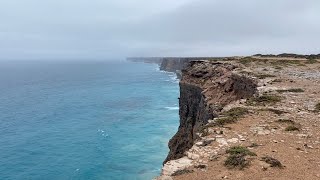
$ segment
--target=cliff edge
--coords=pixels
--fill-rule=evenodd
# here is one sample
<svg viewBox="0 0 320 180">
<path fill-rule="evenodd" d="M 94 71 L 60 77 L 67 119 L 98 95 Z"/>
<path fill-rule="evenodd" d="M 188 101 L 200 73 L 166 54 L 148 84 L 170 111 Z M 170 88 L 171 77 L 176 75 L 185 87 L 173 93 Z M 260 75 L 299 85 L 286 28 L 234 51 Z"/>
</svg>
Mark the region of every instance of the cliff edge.
<svg viewBox="0 0 320 180">
<path fill-rule="evenodd" d="M 251 57 L 233 58 L 223 61 L 216 60 L 198 61 L 191 61 L 182 72 L 179 105 L 180 125 L 178 131 L 169 142 L 170 151 L 164 163 L 161 176 L 156 179 L 179 179 L 183 180 L 208 179 L 320 179 L 320 156 L 320 127 L 319 123 L 320 101 L 320 72 L 319 74 L 320 64 L 318 59 L 284 58 Z"/>
<path fill-rule="evenodd" d="M 183 157 L 185 152 L 193 146 L 195 140 L 199 138 L 197 134 L 205 124 L 207 124 L 209 120 L 218 116 L 223 106 L 231 102 L 253 96 L 255 94 L 257 85 L 252 79 L 233 73 L 233 71 L 237 67 L 228 63 L 218 63 L 210 61 L 194 61 L 189 63 L 189 67 L 188 67 L 182 71 L 183 76 L 180 82 L 180 92 L 179 105 L 180 125 L 178 131 L 169 142 L 169 147 L 170 151 L 164 163 L 170 160 L 177 159 Z"/>
</svg>

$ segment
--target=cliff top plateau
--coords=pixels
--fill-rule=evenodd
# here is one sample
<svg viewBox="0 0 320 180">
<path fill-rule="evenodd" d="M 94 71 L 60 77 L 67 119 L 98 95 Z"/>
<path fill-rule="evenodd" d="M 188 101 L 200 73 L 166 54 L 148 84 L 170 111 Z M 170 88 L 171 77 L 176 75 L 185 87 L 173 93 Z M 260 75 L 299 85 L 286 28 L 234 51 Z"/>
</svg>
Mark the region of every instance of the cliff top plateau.
<svg viewBox="0 0 320 180">
<path fill-rule="evenodd" d="M 199 61 L 192 61 L 183 69 L 180 84 L 179 112 L 180 118 L 180 125 L 177 133 L 169 142 L 170 153 L 164 163 L 161 176 L 155 178 L 161 180 L 194 180 L 235 179 L 239 180 L 258 179 L 270 180 L 281 179 L 320 179 L 320 60 L 316 58 L 286 55 L 277 56 L 257 55 L 248 57 L 228 58 L 221 61 L 216 59 Z"/>
</svg>

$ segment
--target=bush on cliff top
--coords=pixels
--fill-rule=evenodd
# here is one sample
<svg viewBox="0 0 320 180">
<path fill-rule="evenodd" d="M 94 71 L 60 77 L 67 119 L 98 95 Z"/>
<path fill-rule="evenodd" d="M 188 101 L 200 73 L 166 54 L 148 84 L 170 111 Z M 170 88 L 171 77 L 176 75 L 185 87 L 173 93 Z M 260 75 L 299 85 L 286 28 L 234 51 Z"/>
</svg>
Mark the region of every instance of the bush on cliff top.
<svg viewBox="0 0 320 180">
<path fill-rule="evenodd" d="M 252 152 L 248 149 L 245 147 L 239 146 L 235 146 L 233 147 L 232 147 L 226 151 L 229 155 L 225 161 L 225 166 L 229 168 L 237 168 L 242 169 L 249 165 L 249 163 L 246 157 L 247 156 L 256 156 L 256 154 Z"/>
<path fill-rule="evenodd" d="M 283 167 L 280 161 L 276 159 L 269 156 L 265 156 L 261 158 L 261 160 L 269 164 L 270 164 L 271 167 L 277 167 L 282 168 Z"/>
<path fill-rule="evenodd" d="M 246 108 L 240 107 L 237 107 L 233 108 L 227 111 L 222 113 L 222 115 L 223 115 L 234 118 L 238 118 L 242 117 L 246 114 L 248 113 L 248 109 Z"/>
<path fill-rule="evenodd" d="M 220 117 L 222 118 L 215 119 L 215 125 L 222 126 L 226 124 L 230 124 L 236 122 L 236 119 L 231 117 Z"/>
<path fill-rule="evenodd" d="M 300 130 L 298 126 L 296 125 L 290 125 L 284 130 L 287 131 L 299 131 Z"/>
<path fill-rule="evenodd" d="M 232 147 L 226 151 L 227 153 L 232 155 L 237 154 L 242 154 L 252 156 L 256 156 L 256 154 L 255 153 L 250 151 L 248 148 L 241 146 L 234 146 Z"/>
<path fill-rule="evenodd" d="M 235 121 L 239 120 L 237 119 L 242 117 L 249 112 L 248 109 L 241 107 L 236 107 L 220 114 L 224 117 L 217 118 L 215 121 L 215 124 L 221 126 L 232 123 L 237 122 Z"/>
<path fill-rule="evenodd" d="M 253 97 L 247 100 L 246 104 L 252 106 L 256 105 L 260 105 L 264 106 L 268 104 L 274 104 L 281 101 L 281 97 L 280 96 L 272 95 L 264 95 L 257 97 Z"/>
</svg>

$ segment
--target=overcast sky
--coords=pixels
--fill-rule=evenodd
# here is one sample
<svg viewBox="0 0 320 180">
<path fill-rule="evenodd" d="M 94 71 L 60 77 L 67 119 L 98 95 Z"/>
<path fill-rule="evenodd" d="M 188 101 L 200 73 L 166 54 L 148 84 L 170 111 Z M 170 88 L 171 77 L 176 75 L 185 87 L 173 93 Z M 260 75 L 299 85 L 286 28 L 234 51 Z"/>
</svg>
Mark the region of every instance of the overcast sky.
<svg viewBox="0 0 320 180">
<path fill-rule="evenodd" d="M 284 52 L 303 53 L 320 53 L 320 0 L 315 0 L 0 0 L 0 59 L 99 59 L 132 56 L 211 56 L 250 55 L 256 53 L 280 53 Z"/>
</svg>

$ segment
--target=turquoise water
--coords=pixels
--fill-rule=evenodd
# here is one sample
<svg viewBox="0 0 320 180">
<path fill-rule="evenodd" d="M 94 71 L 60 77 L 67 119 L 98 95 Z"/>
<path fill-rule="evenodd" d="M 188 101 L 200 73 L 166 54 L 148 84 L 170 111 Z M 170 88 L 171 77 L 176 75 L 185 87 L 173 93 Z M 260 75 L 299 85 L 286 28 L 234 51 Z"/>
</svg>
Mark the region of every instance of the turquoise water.
<svg viewBox="0 0 320 180">
<path fill-rule="evenodd" d="M 7 180 L 28 179 L 37 180 L 92 179 L 96 180 L 149 179 L 159 174 L 162 164 L 168 152 L 167 143 L 171 136 L 176 132 L 178 125 L 178 99 L 179 93 L 178 84 L 174 79 L 173 75 L 158 71 L 157 65 L 150 64 L 123 62 L 42 62 L 0 62 L 0 180 Z"/>
</svg>

